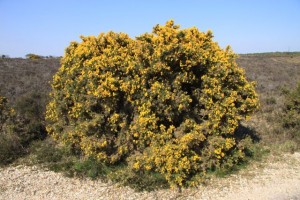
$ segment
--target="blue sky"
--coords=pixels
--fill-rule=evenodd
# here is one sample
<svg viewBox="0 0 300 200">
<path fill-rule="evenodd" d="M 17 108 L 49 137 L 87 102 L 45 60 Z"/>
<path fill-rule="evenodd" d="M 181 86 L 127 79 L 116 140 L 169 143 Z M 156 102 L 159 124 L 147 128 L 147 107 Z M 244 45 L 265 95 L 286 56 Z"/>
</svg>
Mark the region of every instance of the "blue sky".
<svg viewBox="0 0 300 200">
<path fill-rule="evenodd" d="M 59 56 L 63 55 L 65 49 L 72 40 L 80 41 L 79 35 L 97 35 L 101 32 L 111 31 L 128 33 L 132 38 L 143 33 L 152 31 L 152 27 L 158 24 L 164 24 L 167 20 L 172 19 L 183 28 L 195 26 L 202 31 L 212 30 L 214 34 L 214 39 L 223 48 L 230 45 L 236 53 L 270 52 L 279 51 L 300 51 L 300 0 L 205 0 L 125 0 L 56 0 L 0 0 L 0 53 L 14 57 L 24 57 L 28 52 L 46 56 L 48 55 Z"/>
</svg>

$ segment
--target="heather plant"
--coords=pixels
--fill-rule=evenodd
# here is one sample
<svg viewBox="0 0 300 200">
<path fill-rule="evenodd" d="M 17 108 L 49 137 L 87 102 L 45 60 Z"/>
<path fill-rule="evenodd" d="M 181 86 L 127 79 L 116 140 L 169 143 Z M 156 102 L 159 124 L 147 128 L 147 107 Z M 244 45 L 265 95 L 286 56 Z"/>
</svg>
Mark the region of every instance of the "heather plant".
<svg viewBox="0 0 300 200">
<path fill-rule="evenodd" d="M 2 96 L 0 96 L 0 165 L 5 164 L 6 164 L 12 161 L 22 152 L 22 148 L 20 139 L 15 132 L 14 127 L 15 129 L 15 113 L 13 109 L 12 109 L 8 106 L 8 102 L 6 98 Z"/>
<path fill-rule="evenodd" d="M 26 153 L 31 142 L 35 140 L 44 139 L 46 135 L 45 127 L 41 121 L 36 114 L 37 105 L 33 103 L 30 98 L 27 102 L 21 98 L 19 100 L 14 107 L 16 110 L 10 107 L 7 98 L 0 96 L 0 164 L 5 164 L 9 163 L 13 161 L 17 158 Z"/>
<path fill-rule="evenodd" d="M 19 127 L 18 133 L 22 139 L 23 143 L 25 146 L 29 145 L 32 141 L 36 140 L 45 139 L 46 135 L 45 125 L 44 120 L 44 112 L 43 107 L 46 105 L 42 105 L 43 99 L 43 95 L 33 92 L 32 93 L 26 94 L 22 96 L 18 97 L 14 105 L 15 110 L 18 115 L 18 119 L 21 123 L 22 125 L 23 126 Z"/>
<path fill-rule="evenodd" d="M 284 105 L 284 112 L 281 119 L 282 125 L 282 126 L 285 130 L 285 133 L 288 138 L 296 145 L 293 146 L 295 146 L 294 150 L 298 150 L 300 147 L 300 82 L 299 82 L 296 88 L 286 94 Z"/>
<path fill-rule="evenodd" d="M 46 110 L 47 131 L 58 141 L 72 148 L 87 157 L 91 157 L 108 165 L 116 165 L 126 162 L 129 169 L 136 173 L 152 172 L 162 174 L 172 187 L 196 186 L 207 171 L 219 168 L 230 168 L 244 160 L 245 154 L 251 144 L 250 138 L 237 138 L 235 131 L 242 120 L 249 117 L 258 107 L 258 102 L 253 83 L 246 80 L 244 71 L 235 63 L 236 56 L 228 46 L 224 51 L 212 40 L 213 36 L 211 31 L 204 33 L 195 28 L 182 29 L 171 20 L 167 22 L 165 26 L 158 25 L 153 28 L 153 32 L 144 34 L 132 40 L 127 34 L 110 32 L 102 33 L 98 36 L 81 37 L 82 43 L 72 42 L 65 52 L 60 69 L 53 78 L 51 98 Z"/>
<path fill-rule="evenodd" d="M 2 96 L 0 96 L 0 131 L 1 133 L 5 131 L 7 124 L 8 121 L 10 120 L 14 113 L 14 110 L 10 108 L 9 109 L 8 102 L 7 98 L 6 98 Z"/>
</svg>

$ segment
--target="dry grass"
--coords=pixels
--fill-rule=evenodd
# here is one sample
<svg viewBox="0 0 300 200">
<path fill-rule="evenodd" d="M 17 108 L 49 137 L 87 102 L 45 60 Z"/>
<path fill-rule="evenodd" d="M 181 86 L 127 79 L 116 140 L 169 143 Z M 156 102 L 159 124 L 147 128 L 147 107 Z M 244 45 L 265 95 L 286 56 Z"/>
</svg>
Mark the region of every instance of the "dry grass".
<svg viewBox="0 0 300 200">
<path fill-rule="evenodd" d="M 273 150 L 286 151 L 290 151 L 291 138 L 287 135 L 281 125 L 281 119 L 286 90 L 294 89 L 300 80 L 300 53 L 271 53 L 269 54 L 259 54 L 241 55 L 239 59 L 237 60 L 239 65 L 245 69 L 248 79 L 256 82 L 261 105 L 260 110 L 253 116 L 251 121 L 247 122 L 250 127 L 254 128 L 261 139 L 262 144 L 273 148 Z"/>
<path fill-rule="evenodd" d="M 11 104 L 13 104 L 20 98 L 29 94 L 35 93 L 40 94 L 45 98 L 49 92 L 50 90 L 50 86 L 49 82 L 51 81 L 54 74 L 58 69 L 60 65 L 60 60 L 55 58 L 49 59 L 39 59 L 35 60 L 16 58 L 6 58 L 4 59 L 0 59 L 0 95 L 6 96 Z M 44 100 L 41 104 L 45 104 L 45 99 Z"/>
</svg>

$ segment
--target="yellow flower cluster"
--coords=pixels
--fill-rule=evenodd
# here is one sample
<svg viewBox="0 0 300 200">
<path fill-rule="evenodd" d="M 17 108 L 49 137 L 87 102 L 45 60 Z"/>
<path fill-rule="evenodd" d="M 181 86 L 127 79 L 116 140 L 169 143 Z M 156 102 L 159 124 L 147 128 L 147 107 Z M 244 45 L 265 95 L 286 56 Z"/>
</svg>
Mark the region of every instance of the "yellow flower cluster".
<svg viewBox="0 0 300 200">
<path fill-rule="evenodd" d="M 235 139 L 234 133 L 240 121 L 251 114 L 258 106 L 257 96 L 254 90 L 254 84 L 247 81 L 243 70 L 235 64 L 235 54 L 228 48 L 223 50 L 212 39 L 212 32 L 202 33 L 195 27 L 181 30 L 171 19 L 163 26 L 158 25 L 153 28 L 153 32 L 144 34 L 134 39 L 123 33 L 102 33 L 98 36 L 82 37 L 82 43 L 72 42 L 65 52 L 59 72 L 54 76 L 52 85 L 51 100 L 48 105 L 46 114 L 48 132 L 57 140 L 80 150 L 87 156 L 92 156 L 107 163 L 116 163 L 126 158 L 132 170 L 155 171 L 163 174 L 172 186 L 196 186 L 200 176 L 208 169 L 236 163 L 244 157 L 243 149 L 239 148 L 239 141 Z"/>
</svg>

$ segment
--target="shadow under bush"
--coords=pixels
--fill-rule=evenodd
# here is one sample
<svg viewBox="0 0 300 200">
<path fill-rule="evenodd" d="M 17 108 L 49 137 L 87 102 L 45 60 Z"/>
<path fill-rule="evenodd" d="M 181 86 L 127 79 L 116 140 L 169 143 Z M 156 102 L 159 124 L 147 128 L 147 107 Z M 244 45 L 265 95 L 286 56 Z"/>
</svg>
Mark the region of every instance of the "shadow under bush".
<svg viewBox="0 0 300 200">
<path fill-rule="evenodd" d="M 137 191 L 151 191 L 161 189 L 165 189 L 170 187 L 167 181 L 163 175 L 159 173 L 155 172 L 137 172 L 130 170 L 126 164 L 122 164 L 117 166 L 110 168 L 110 172 L 107 175 L 108 179 L 114 182 L 118 183 L 122 185 L 131 187 Z"/>
<path fill-rule="evenodd" d="M 18 120 L 21 122 L 21 126 L 18 127 L 20 136 L 22 138 L 22 142 L 24 146 L 28 146 L 32 141 L 37 140 L 41 140 L 45 139 L 47 135 L 45 125 L 44 119 L 45 105 L 45 97 L 41 94 L 35 92 L 31 92 L 24 95 L 17 99 L 17 100 L 14 107 L 18 116 Z"/>
<path fill-rule="evenodd" d="M 254 143 L 258 143 L 261 139 L 259 135 L 257 133 L 254 128 L 247 126 L 241 123 L 239 123 L 239 125 L 236 129 L 234 133 L 234 136 L 235 134 L 237 140 L 239 141 L 247 137 L 250 137 L 251 139 Z"/>
<path fill-rule="evenodd" d="M 24 155 L 25 152 L 21 144 L 20 138 L 15 134 L 13 133 L 1 133 L 0 136 L 0 165 L 4 165 L 9 164 L 19 157 L 23 155 Z"/>
<path fill-rule="evenodd" d="M 130 170 L 125 162 L 122 162 L 115 165 L 107 165 L 91 157 L 86 158 L 79 155 L 74 152 L 69 148 L 65 146 L 60 146 L 50 138 L 45 139 L 47 140 L 41 141 L 35 141 L 31 144 L 29 148 L 30 152 L 30 163 L 35 164 L 39 164 L 51 170 L 56 172 L 60 172 L 64 173 L 67 177 L 78 177 L 82 178 L 87 177 L 92 179 L 96 179 L 101 178 L 102 181 L 111 181 L 119 184 L 124 186 L 128 186 L 138 191 L 144 191 L 142 190 L 150 191 L 163 188 L 169 188 L 168 183 L 162 174 L 158 173 L 150 172 L 143 173 Z"/>
</svg>

